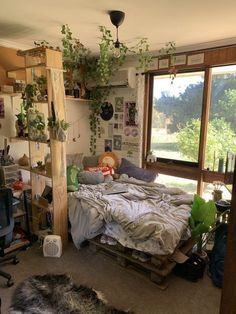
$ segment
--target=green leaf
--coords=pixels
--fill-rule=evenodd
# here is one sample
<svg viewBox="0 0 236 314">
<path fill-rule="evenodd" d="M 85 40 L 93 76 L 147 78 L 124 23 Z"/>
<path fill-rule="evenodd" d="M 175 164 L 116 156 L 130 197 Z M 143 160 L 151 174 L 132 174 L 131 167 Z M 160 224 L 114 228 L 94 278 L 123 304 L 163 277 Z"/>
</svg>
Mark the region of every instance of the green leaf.
<svg viewBox="0 0 236 314">
<path fill-rule="evenodd" d="M 195 221 L 203 221 L 204 215 L 204 208 L 202 211 L 201 206 L 205 204 L 205 200 L 198 195 L 196 193 L 194 196 L 194 199 L 192 207 L 191 215 Z"/>
</svg>

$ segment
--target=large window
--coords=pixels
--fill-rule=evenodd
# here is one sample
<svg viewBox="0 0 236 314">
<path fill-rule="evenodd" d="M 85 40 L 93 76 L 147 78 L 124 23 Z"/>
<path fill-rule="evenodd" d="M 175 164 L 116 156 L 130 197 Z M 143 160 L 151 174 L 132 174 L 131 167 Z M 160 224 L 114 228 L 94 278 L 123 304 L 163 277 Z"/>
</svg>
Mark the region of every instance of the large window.
<svg viewBox="0 0 236 314">
<path fill-rule="evenodd" d="M 236 153 L 236 65 L 232 66 L 216 67 L 212 68 L 212 77 L 211 100 L 208 128 L 207 137 L 207 141 L 205 157 L 205 168 L 215 171 L 224 172 L 226 165 L 226 160 L 228 155 L 228 171 L 232 170 L 233 165 L 231 165 L 232 161 L 231 159 L 232 153 Z"/>
<path fill-rule="evenodd" d="M 159 178 L 174 185 L 177 178 L 183 178 L 187 181 L 179 181 L 192 191 L 196 187 L 191 180 L 197 182 L 197 193 L 211 196 L 212 182 L 217 181 L 222 181 L 226 184 L 231 184 L 234 170 L 234 164 L 236 152 L 236 46 L 204 50 L 200 56 L 204 56 L 204 63 L 190 65 L 188 56 L 193 53 L 186 53 L 186 64 L 177 66 L 178 73 L 172 83 L 168 70 L 161 69 L 148 73 L 146 82 L 149 89 L 149 105 L 147 113 L 144 117 L 145 126 L 144 131 L 145 137 L 143 145 L 145 154 L 152 150 L 157 159 L 156 163 L 146 163 L 146 167 L 152 169 L 165 176 Z M 225 188 L 230 190 L 230 185 Z"/>
<path fill-rule="evenodd" d="M 204 79 L 204 74 L 203 70 L 198 72 L 179 73 L 172 84 L 169 75 L 156 75 L 153 79 L 153 102 L 152 115 L 151 138 L 150 148 L 157 157 L 192 162 L 198 162 L 198 153 L 202 108 L 203 87 Z"/>
</svg>

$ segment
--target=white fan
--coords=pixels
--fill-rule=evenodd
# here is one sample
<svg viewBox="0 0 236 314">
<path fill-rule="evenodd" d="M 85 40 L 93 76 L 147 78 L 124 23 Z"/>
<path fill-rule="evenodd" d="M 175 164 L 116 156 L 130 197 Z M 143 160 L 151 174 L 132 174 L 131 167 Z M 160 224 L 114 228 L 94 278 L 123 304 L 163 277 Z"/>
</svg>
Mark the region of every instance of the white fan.
<svg viewBox="0 0 236 314">
<path fill-rule="evenodd" d="M 43 247 L 43 251 L 44 257 L 60 257 L 62 254 L 62 244 L 61 237 L 57 235 L 47 235 L 44 240 Z"/>
</svg>

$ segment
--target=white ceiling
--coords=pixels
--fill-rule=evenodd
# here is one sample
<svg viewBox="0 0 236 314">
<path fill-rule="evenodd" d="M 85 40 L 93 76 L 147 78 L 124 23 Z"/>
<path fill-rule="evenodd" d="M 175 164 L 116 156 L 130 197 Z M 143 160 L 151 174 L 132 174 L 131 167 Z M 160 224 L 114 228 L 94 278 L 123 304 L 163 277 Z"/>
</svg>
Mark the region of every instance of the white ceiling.
<svg viewBox="0 0 236 314">
<path fill-rule="evenodd" d="M 125 19 L 119 30 L 119 40 L 131 46 L 138 38 L 147 37 L 149 41 L 151 50 L 159 50 L 167 41 L 175 41 L 177 46 L 191 49 L 217 46 L 236 43 L 236 0 L 131 0 L 14 0 L 2 0 L 0 7 L 0 45 L 23 49 L 33 47 L 34 40 L 46 40 L 53 45 L 60 45 L 61 33 L 61 25 L 67 23 L 70 27 L 74 36 L 79 38 L 84 45 L 88 47 L 94 52 L 98 52 L 99 34 L 98 25 L 103 25 L 110 29 L 115 37 L 115 28 L 110 21 L 107 10 L 120 10 L 126 13 Z"/>
</svg>

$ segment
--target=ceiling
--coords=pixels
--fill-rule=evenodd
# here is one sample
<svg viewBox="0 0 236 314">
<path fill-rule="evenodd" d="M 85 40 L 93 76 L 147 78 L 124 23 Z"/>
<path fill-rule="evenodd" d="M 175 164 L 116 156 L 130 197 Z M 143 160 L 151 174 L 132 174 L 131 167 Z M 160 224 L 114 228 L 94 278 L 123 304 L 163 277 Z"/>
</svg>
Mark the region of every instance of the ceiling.
<svg viewBox="0 0 236 314">
<path fill-rule="evenodd" d="M 236 43 L 236 24 L 235 20 L 236 0 L 183 0 L 179 1 L 173 0 L 105 0 L 41 0 L 37 1 L 21 0 L 8 0 L 1 3 L 0 12 L 0 45 L 14 48 L 25 49 L 33 47 L 33 41 L 47 40 L 53 46 L 60 45 L 61 33 L 61 25 L 68 23 L 75 37 L 79 38 L 82 43 L 96 53 L 99 48 L 99 38 L 100 34 L 98 26 L 103 25 L 110 29 L 115 37 L 115 28 L 111 23 L 107 10 L 120 10 L 126 13 L 125 19 L 119 30 L 119 40 L 130 46 L 141 37 L 147 37 L 150 44 L 150 50 L 155 51 L 160 49 L 167 41 L 175 41 L 180 50 L 191 50 Z"/>
</svg>

